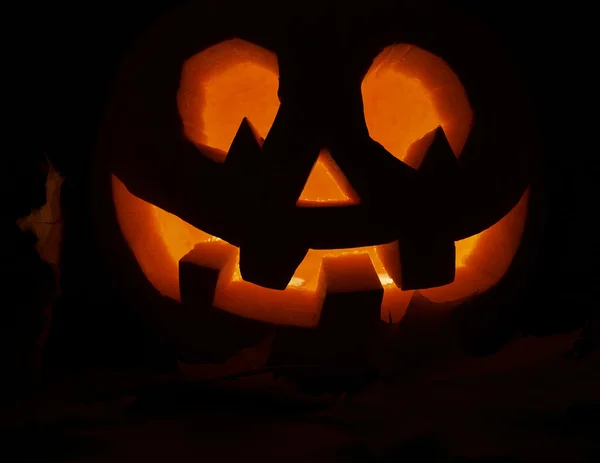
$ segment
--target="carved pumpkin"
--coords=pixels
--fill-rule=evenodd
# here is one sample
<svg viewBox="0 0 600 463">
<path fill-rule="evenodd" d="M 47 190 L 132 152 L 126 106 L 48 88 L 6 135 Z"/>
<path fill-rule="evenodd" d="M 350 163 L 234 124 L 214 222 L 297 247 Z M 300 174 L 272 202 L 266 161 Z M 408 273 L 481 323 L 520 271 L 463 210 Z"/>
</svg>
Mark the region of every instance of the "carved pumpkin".
<svg viewBox="0 0 600 463">
<path fill-rule="evenodd" d="M 376 10 L 338 12 L 295 19 L 282 17 L 278 20 L 259 5 L 229 20 L 223 11 L 192 5 L 173 13 L 142 38 L 125 60 L 100 136 L 100 157 L 109 176 L 118 226 L 143 275 L 161 295 L 178 302 L 192 302 L 255 321 L 308 328 L 317 327 L 325 299 L 331 294 L 373 292 L 381 321 L 400 322 L 415 292 L 434 303 L 458 303 L 490 289 L 504 277 L 519 247 L 527 219 L 534 145 L 526 102 L 508 60 L 484 31 L 462 18 L 399 5 L 386 14 Z"/>
</svg>

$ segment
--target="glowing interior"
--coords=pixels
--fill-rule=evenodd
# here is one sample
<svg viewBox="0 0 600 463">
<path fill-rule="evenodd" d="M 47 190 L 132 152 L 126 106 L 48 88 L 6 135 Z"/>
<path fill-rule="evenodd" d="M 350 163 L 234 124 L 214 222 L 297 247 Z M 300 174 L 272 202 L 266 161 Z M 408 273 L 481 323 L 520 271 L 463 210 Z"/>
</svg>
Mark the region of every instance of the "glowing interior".
<svg viewBox="0 0 600 463">
<path fill-rule="evenodd" d="M 320 153 L 318 158 L 310 173 L 303 190 L 297 202 L 297 206 L 301 207 L 328 206 L 345 206 L 358 204 L 360 199 L 345 176 L 335 162 L 327 150 L 323 149 Z"/>
<path fill-rule="evenodd" d="M 309 327 L 317 325 L 325 291 L 341 292 L 382 285 L 385 291 L 380 316 L 385 321 L 397 322 L 402 318 L 414 292 L 399 289 L 389 276 L 380 258 L 381 253 L 393 252 L 394 244 L 361 248 L 334 250 L 310 250 L 284 291 L 267 289 L 242 280 L 239 269 L 239 250 L 228 243 L 193 227 L 175 216 L 132 195 L 118 178 L 113 175 L 113 195 L 118 220 L 123 234 L 145 275 L 157 290 L 164 295 L 179 300 L 178 262 L 198 244 L 195 263 L 221 269 L 214 297 L 214 306 L 236 314 L 275 323 Z M 362 83 L 365 116 L 370 135 L 395 156 L 416 168 L 422 160 L 409 149 L 413 143 L 438 126 L 442 126 L 454 151 L 458 155 L 468 135 L 472 115 L 466 95 L 458 79 L 440 58 L 413 46 L 397 45 L 385 50 L 377 57 Z M 201 151 L 218 162 L 223 161 L 241 121 L 246 116 L 262 138 L 266 137 L 279 107 L 277 96 L 278 80 L 277 58 L 274 54 L 257 46 L 234 38 L 192 56 L 184 65 L 178 97 L 178 105 L 186 136 L 198 145 Z M 526 192 L 518 205 L 500 221 L 482 233 L 456 243 L 456 279 L 452 284 L 420 291 L 429 299 L 437 301 L 457 300 L 492 287 L 504 275 L 518 247 L 525 222 L 528 196 Z M 352 204 L 360 201 L 327 152 L 323 150 L 298 201 L 298 207 Z M 372 261 L 380 282 L 374 282 L 365 275 L 365 259 Z M 207 145 L 214 150 L 202 150 Z"/>
<path fill-rule="evenodd" d="M 442 59 L 424 50 L 412 45 L 398 44 L 386 48 L 378 55 L 364 78 L 361 86 L 366 124 L 371 138 L 383 145 L 394 156 L 415 168 L 419 167 L 424 151 L 419 151 L 416 158 L 409 149 L 414 142 L 441 125 L 455 156 L 459 156 L 469 134 L 473 116 L 466 93 L 458 77 Z"/>
</svg>

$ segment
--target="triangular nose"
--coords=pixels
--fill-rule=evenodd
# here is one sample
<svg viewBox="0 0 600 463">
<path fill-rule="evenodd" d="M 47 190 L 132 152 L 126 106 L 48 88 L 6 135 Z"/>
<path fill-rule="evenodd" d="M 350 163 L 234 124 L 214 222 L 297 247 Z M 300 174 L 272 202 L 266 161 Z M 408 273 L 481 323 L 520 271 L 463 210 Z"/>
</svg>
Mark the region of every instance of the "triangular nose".
<svg viewBox="0 0 600 463">
<path fill-rule="evenodd" d="M 357 205 L 360 201 L 359 197 L 352 187 L 347 179 L 328 151 L 323 149 L 313 167 L 302 192 L 297 202 L 297 207 L 322 207 L 345 206 Z"/>
</svg>

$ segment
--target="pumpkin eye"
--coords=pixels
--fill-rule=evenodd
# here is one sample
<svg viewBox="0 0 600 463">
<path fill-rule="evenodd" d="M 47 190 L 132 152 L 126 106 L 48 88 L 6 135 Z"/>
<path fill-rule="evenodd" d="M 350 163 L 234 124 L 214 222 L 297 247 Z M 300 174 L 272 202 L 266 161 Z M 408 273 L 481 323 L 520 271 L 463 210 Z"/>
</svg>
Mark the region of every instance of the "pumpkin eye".
<svg viewBox="0 0 600 463">
<path fill-rule="evenodd" d="M 262 141 L 267 135 L 274 122 L 280 103 L 278 96 L 279 74 L 276 54 L 255 44 L 235 38 L 210 47 L 198 53 L 186 61 L 183 67 L 177 99 L 179 114 L 182 119 L 185 136 L 196 145 L 201 153 L 217 162 L 223 162 L 243 119 L 248 119 Z M 359 199 L 327 151 L 323 149 L 298 200 L 298 207 L 350 205 L 358 203 Z"/>
<path fill-rule="evenodd" d="M 195 55 L 186 61 L 183 67 L 177 101 L 186 137 L 197 145 L 203 154 L 218 162 L 223 162 L 244 116 L 249 120 L 260 137 L 264 139 L 272 126 L 280 104 L 277 93 L 279 82 L 278 64 L 276 54 L 255 44 L 238 39 L 231 39 L 210 47 Z"/>
<path fill-rule="evenodd" d="M 397 158 L 414 168 L 418 168 L 428 147 L 428 143 L 413 144 L 441 125 L 455 155 L 459 155 L 468 137 L 473 117 L 472 111 L 465 91 L 458 77 L 444 60 L 431 53 L 413 45 L 397 44 L 385 48 L 375 59 L 364 78 L 361 85 L 365 120 L 370 137 L 379 143 Z"/>
</svg>

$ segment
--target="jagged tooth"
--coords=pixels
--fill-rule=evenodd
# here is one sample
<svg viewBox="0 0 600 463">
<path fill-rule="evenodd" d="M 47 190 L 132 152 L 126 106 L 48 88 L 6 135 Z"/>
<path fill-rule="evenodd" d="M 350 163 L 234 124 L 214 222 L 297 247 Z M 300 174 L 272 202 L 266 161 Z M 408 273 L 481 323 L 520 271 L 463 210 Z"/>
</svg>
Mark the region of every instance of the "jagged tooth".
<svg viewBox="0 0 600 463">
<path fill-rule="evenodd" d="M 169 314 L 176 328 L 177 338 L 174 342 L 176 346 L 184 348 L 179 353 L 181 360 L 193 363 L 222 363 L 244 348 L 253 346 L 266 337 L 270 329 L 269 324 L 254 320 L 247 319 L 214 307 L 213 300 L 221 267 L 236 254 L 236 249 L 224 242 L 219 252 L 214 251 L 214 241 L 198 244 L 179 261 L 179 273 L 181 304 L 177 309 Z"/>
<path fill-rule="evenodd" d="M 278 330 L 272 345 L 268 365 L 317 365 L 322 367 L 317 373 L 300 371 L 288 373 L 297 383 L 297 387 L 309 389 L 313 387 L 334 391 L 369 378 L 378 360 L 373 358 L 372 339 L 377 336 L 380 323 L 383 289 L 379 283 L 379 278 L 368 255 L 364 255 L 360 267 L 361 280 L 354 290 L 343 292 L 328 289 L 317 329 L 310 330 L 293 327 L 284 327 Z M 337 280 L 344 277 L 338 273 L 345 268 L 332 260 L 323 269 L 325 280 Z M 349 289 L 338 287 L 340 291 Z"/>
<path fill-rule="evenodd" d="M 388 274 L 397 286 L 403 290 L 420 289 L 444 285 L 453 282 L 455 274 L 455 245 L 452 240 L 442 235 L 428 236 L 421 234 L 414 238 L 403 236 L 400 240 L 379 247 L 378 256 Z"/>
<path fill-rule="evenodd" d="M 192 304 L 200 309 L 205 309 L 212 306 L 216 285 L 219 275 L 221 269 L 234 251 L 233 247 L 226 245 L 220 246 L 216 253 L 214 243 L 210 242 L 196 244 L 190 252 L 180 259 L 179 264 L 179 274 L 180 296 L 181 300 L 188 304 Z"/>
<path fill-rule="evenodd" d="M 379 277 L 374 269 L 370 255 L 365 252 L 348 254 L 343 256 L 323 257 L 322 262 L 322 270 L 328 294 L 364 291 L 377 290 L 381 289 L 381 283 Z"/>
<path fill-rule="evenodd" d="M 254 164 L 262 155 L 260 137 L 255 129 L 251 124 L 247 118 L 244 118 L 240 124 L 229 150 L 224 164 L 228 167 L 235 167 L 242 168 Z"/>
<path fill-rule="evenodd" d="M 433 132 L 427 135 L 434 137 L 418 170 L 420 174 L 430 177 L 451 177 L 456 171 L 458 167 L 458 161 L 453 152 L 451 147 L 441 126 L 438 126 Z"/>
<path fill-rule="evenodd" d="M 384 291 L 381 286 L 379 289 L 374 289 L 341 293 L 327 293 L 323 306 L 319 326 L 322 329 L 339 330 L 341 326 L 345 326 L 345 328 L 358 334 L 368 326 L 378 322 L 381 318 L 381 306 Z"/>
<path fill-rule="evenodd" d="M 327 285 L 327 292 L 324 300 L 318 327 L 323 343 L 322 348 L 330 357 L 330 362 L 336 366 L 351 365 L 365 369 L 369 363 L 369 343 L 376 334 L 377 328 L 381 318 L 381 308 L 384 291 L 381 285 L 376 271 L 369 256 L 365 254 L 363 260 L 355 270 L 360 267 L 360 281 L 356 281 L 352 288 L 339 287 L 339 293 L 334 286 L 329 284 L 332 280 L 339 279 L 334 277 L 333 272 L 339 277 L 340 267 L 327 265 L 324 261 L 323 269 Z"/>
<path fill-rule="evenodd" d="M 281 290 L 285 289 L 293 276 L 297 268 L 304 258 L 309 250 L 274 242 L 262 241 L 262 243 L 252 242 L 252 244 L 244 245 L 240 246 L 240 270 L 242 278 L 245 280 L 263 287 Z"/>
<path fill-rule="evenodd" d="M 415 234 L 410 237 L 406 236 L 399 238 L 400 279 L 394 278 L 395 283 L 400 286 L 402 290 L 421 289 L 445 285 L 453 282 L 455 277 L 455 266 L 456 254 L 454 240 L 442 234 L 427 233 L 423 234 Z"/>
<path fill-rule="evenodd" d="M 324 258 L 322 268 L 326 285 L 326 294 L 319 322 L 319 328 L 334 331 L 352 331 L 354 335 L 365 330 L 367 326 L 380 320 L 382 299 L 384 291 L 377 273 L 369 255 L 365 253 L 357 255 L 354 260 L 354 265 L 347 265 L 345 261 L 334 258 L 330 259 Z"/>
</svg>

